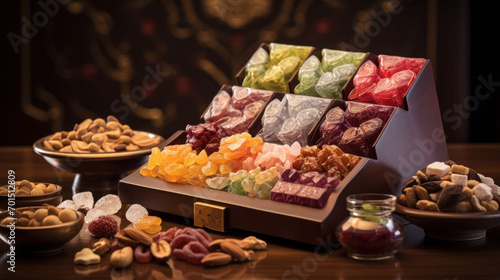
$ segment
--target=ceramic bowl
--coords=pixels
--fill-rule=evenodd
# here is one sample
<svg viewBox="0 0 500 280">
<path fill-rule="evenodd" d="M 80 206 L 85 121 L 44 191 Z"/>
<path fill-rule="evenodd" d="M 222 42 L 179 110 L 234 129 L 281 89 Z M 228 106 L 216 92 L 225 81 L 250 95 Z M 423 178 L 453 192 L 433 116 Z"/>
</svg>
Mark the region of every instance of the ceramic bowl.
<svg viewBox="0 0 500 280">
<path fill-rule="evenodd" d="M 51 135 L 42 138 L 35 142 L 33 146 L 34 151 L 45 159 L 49 163 L 53 166 L 66 172 L 75 173 L 75 177 L 73 183 L 73 193 L 85 191 L 92 191 L 96 197 L 111 193 L 116 194 L 119 181 L 130 171 L 134 170 L 146 163 L 153 147 L 155 146 L 132 151 L 126 151 L 107 153 L 73 153 L 63 152 L 45 149 L 43 145 L 43 141 L 51 137 Z M 161 136 L 150 133 L 140 132 L 138 133 L 145 133 L 151 138 L 157 138 L 159 143 L 156 147 L 162 147 L 164 140 Z"/>
<path fill-rule="evenodd" d="M 500 225 L 500 211 L 486 212 L 451 213 L 427 211 L 410 208 L 397 204 L 395 212 L 400 216 L 410 222 L 423 229 L 427 237 L 440 240 L 455 241 L 468 241 L 477 240 L 485 237 L 487 230 Z"/>
<path fill-rule="evenodd" d="M 40 206 L 46 204 L 57 206 L 61 203 L 63 198 L 62 195 L 62 186 L 54 184 L 56 187 L 56 191 L 54 192 L 41 195 L 36 195 L 16 196 L 10 199 L 11 200 L 10 205 L 15 208 L 21 207 L 34 206 Z M 9 199 L 8 195 L 0 195 L 0 212 L 8 209 L 9 203 Z M 32 182 L 35 184 L 42 183 L 47 185 L 51 183 L 37 182 Z M 9 187 L 7 185 L 1 187 Z"/>
<path fill-rule="evenodd" d="M 74 238 L 80 231 L 84 223 L 84 214 L 76 210 L 77 215 L 77 219 L 71 222 L 67 222 L 59 225 L 30 227 L 26 226 L 16 226 L 14 231 L 15 245 L 16 251 L 25 253 L 28 252 L 33 252 L 43 254 L 57 253 L 63 250 L 65 244 Z M 4 242 L 10 245 L 11 227 L 4 225 L 0 225 L 0 239 Z M 35 206 L 31 207 L 26 207 L 16 208 L 16 211 L 36 210 L 40 208 L 47 208 L 43 206 Z M 8 211 L 0 212 L 0 220 L 10 216 Z"/>
</svg>

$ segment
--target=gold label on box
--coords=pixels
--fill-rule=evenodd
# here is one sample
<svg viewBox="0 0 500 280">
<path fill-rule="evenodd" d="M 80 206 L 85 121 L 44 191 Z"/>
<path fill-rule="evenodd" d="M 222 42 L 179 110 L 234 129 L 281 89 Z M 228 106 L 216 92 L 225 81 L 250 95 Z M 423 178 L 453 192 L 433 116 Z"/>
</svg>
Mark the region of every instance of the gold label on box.
<svg viewBox="0 0 500 280">
<path fill-rule="evenodd" d="M 226 224 L 226 211 L 227 207 L 215 205 L 207 203 L 199 202 L 194 202 L 194 225 L 200 227 L 205 227 L 217 231 L 224 232 L 226 227 L 225 222 Z"/>
</svg>

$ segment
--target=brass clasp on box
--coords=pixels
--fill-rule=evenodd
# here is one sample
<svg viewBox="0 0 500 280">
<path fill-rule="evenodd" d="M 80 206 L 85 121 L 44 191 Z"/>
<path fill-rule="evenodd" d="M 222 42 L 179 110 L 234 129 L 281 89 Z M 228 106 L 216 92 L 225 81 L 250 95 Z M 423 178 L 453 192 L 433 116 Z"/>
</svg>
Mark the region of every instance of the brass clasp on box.
<svg viewBox="0 0 500 280">
<path fill-rule="evenodd" d="M 200 227 L 205 227 L 217 231 L 224 232 L 226 228 L 227 217 L 227 207 L 215 205 L 207 203 L 199 202 L 194 202 L 194 225 Z"/>
</svg>

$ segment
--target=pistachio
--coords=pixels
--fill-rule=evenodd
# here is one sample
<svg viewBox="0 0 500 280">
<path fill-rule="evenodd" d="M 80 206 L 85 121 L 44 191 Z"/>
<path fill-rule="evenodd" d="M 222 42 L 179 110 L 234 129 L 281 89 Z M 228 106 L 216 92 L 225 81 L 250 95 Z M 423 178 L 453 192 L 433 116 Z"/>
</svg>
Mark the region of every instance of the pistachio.
<svg viewBox="0 0 500 280">
<path fill-rule="evenodd" d="M 76 135 L 76 139 L 80 139 L 81 141 L 82 136 L 86 134 L 87 134 L 88 131 L 85 129 L 79 128 L 77 131 Z"/>
<path fill-rule="evenodd" d="M 63 139 L 61 140 L 61 144 L 65 147 L 71 144 L 71 140 L 68 138 Z"/>
<path fill-rule="evenodd" d="M 73 151 L 80 153 L 89 153 L 89 149 L 88 144 L 82 141 L 75 140 L 71 142 L 71 146 Z"/>
<path fill-rule="evenodd" d="M 94 134 L 95 133 L 88 131 L 90 132 L 88 132 L 81 136 L 81 140 L 82 140 L 87 143 L 90 143 Z"/>
<path fill-rule="evenodd" d="M 169 244 L 166 240 L 160 240 L 160 241 L 156 243 L 152 243 L 150 248 L 151 252 L 152 255 L 157 259 L 163 261 L 165 261 L 170 257 L 171 253 L 171 248 Z"/>
<path fill-rule="evenodd" d="M 108 131 L 104 133 L 109 137 L 109 138 L 116 139 L 120 137 L 121 133 L 118 127 L 117 129 Z"/>
<path fill-rule="evenodd" d="M 114 148 L 115 144 L 110 142 L 104 142 L 102 146 L 104 151 L 107 152 L 115 152 Z"/>
<path fill-rule="evenodd" d="M 77 139 L 76 135 L 77 137 L 77 132 L 75 131 L 70 131 L 68 134 L 67 138 L 71 140 L 75 140 Z"/>
<path fill-rule="evenodd" d="M 63 138 L 62 136 L 62 132 L 58 132 L 54 134 L 50 139 L 51 140 L 55 140 L 57 141 L 62 139 Z"/>
</svg>

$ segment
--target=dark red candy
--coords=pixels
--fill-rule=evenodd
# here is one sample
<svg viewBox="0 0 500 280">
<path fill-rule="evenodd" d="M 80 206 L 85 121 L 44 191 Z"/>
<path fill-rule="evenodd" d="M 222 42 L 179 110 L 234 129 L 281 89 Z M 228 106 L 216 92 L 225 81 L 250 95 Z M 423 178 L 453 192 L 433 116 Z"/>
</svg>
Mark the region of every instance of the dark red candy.
<svg viewBox="0 0 500 280">
<path fill-rule="evenodd" d="M 100 216 L 99 218 L 91 222 L 88 227 L 89 231 L 95 236 L 99 237 L 112 238 L 119 230 L 118 225 L 116 220 L 111 217 L 105 216 Z"/>
<path fill-rule="evenodd" d="M 345 132 L 339 144 L 339 148 L 346 153 L 348 153 L 360 156 L 367 156 L 368 152 L 363 136 L 361 129 L 356 127 L 352 127 Z"/>
</svg>

